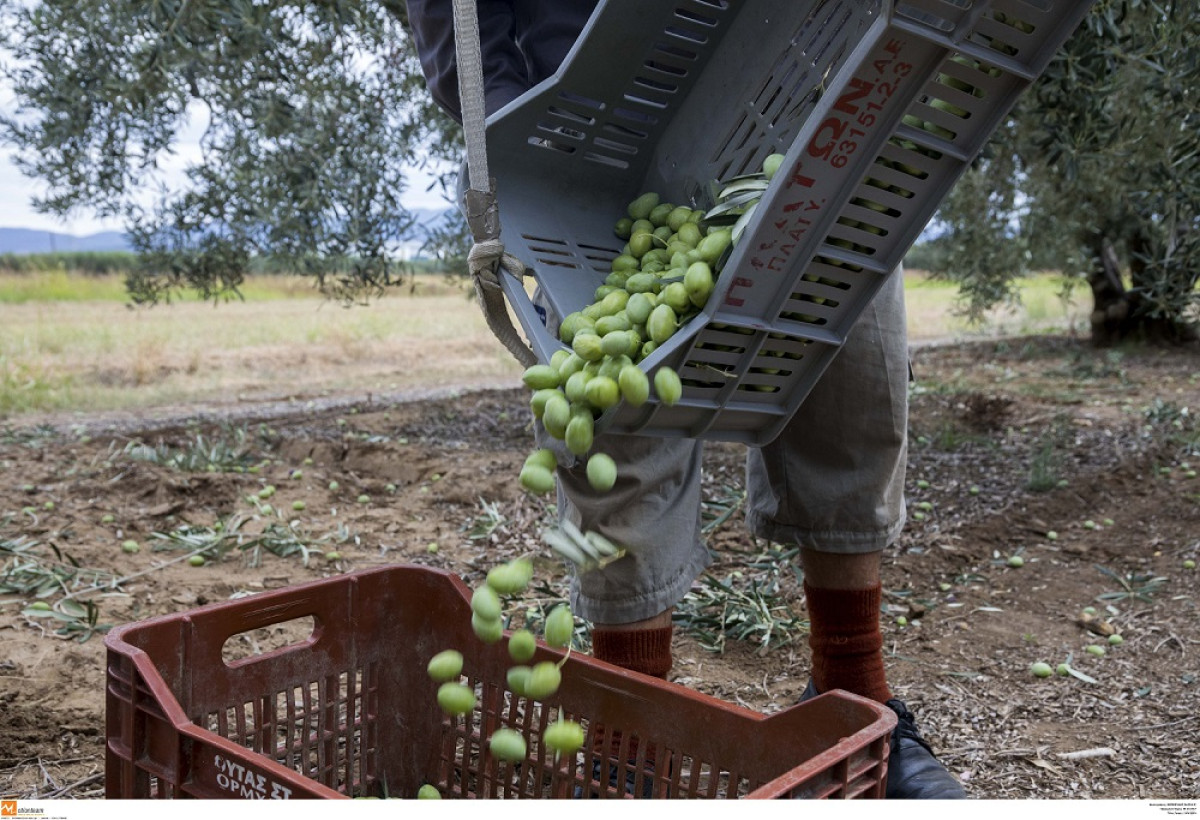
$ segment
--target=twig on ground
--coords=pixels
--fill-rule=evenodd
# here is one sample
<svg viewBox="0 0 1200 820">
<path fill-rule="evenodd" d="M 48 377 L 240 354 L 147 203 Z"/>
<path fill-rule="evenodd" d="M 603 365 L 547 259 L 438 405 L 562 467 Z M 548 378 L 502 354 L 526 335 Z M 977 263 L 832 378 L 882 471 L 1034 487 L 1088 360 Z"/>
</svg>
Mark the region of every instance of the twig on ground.
<svg viewBox="0 0 1200 820">
<path fill-rule="evenodd" d="M 45 796 L 46 799 L 55 799 L 67 796 L 76 790 L 85 786 L 89 786 L 95 783 L 104 781 L 104 772 L 96 772 L 74 782 L 61 787 L 50 793 Z M 76 795 L 79 797 L 85 796 L 83 795 Z"/>
<path fill-rule="evenodd" d="M 1081 760 L 1102 757 L 1111 757 L 1116 755 L 1116 751 L 1108 747 L 1098 747 L 1095 748 L 1070 752 L 1057 753 L 1056 757 L 1066 760 Z"/>
<path fill-rule="evenodd" d="M 1144 726 L 1136 726 L 1135 729 L 1139 731 L 1151 730 L 1165 728 L 1180 725 L 1197 719 L 1200 715 L 1192 715 L 1187 717 L 1174 721 Z"/>
</svg>

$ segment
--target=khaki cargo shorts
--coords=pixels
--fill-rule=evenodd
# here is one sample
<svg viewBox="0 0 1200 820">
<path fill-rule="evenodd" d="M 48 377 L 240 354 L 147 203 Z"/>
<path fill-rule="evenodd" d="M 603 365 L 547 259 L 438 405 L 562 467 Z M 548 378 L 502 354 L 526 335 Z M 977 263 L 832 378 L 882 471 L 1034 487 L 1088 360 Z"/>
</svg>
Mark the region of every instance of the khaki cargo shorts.
<svg viewBox="0 0 1200 820">
<path fill-rule="evenodd" d="M 747 448 L 745 519 L 752 534 L 771 541 L 829 553 L 865 553 L 883 550 L 897 538 L 905 522 L 903 488 L 906 459 L 908 357 L 902 277 L 896 272 L 860 317 L 841 350 L 778 439 L 760 448 Z M 603 569 L 576 576 L 571 582 L 571 603 L 577 615 L 601 624 L 627 623 L 652 617 L 679 602 L 711 559 L 700 530 L 702 443 L 694 440 L 622 436 L 599 436 L 595 447 L 615 458 L 619 480 L 610 492 L 596 495 L 588 486 L 583 460 L 576 460 L 556 442 L 551 442 L 538 425 L 539 443 L 559 446 L 558 510 L 585 530 L 595 530 L 629 549 L 629 555 Z"/>
</svg>

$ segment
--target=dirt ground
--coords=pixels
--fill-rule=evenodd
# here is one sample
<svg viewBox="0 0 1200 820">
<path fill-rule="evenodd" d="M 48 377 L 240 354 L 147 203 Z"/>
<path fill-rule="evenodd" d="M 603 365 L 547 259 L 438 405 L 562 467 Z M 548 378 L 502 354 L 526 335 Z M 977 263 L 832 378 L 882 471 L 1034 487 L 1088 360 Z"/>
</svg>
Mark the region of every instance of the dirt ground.
<svg viewBox="0 0 1200 820">
<path fill-rule="evenodd" d="M 976 798 L 1195 799 L 1200 795 L 1200 620 L 1197 609 L 1200 574 L 1185 563 L 1200 558 L 1200 431 L 1200 357 L 1196 349 L 1095 351 L 1082 341 L 1055 337 L 925 348 L 915 351 L 906 531 L 885 560 L 883 625 L 889 678 L 944 761 Z M 0 792 L 25 798 L 103 796 L 105 627 L 337 574 L 403 561 L 448 568 L 475 584 L 497 562 L 536 549 L 538 584 L 562 593 L 566 570 L 539 542 L 538 531 L 553 515 L 545 501 L 522 493 L 515 477 L 532 444 L 524 388 L 466 392 L 443 390 L 420 396 L 298 400 L 269 406 L 180 408 L 145 419 L 21 419 L 0 427 Z M 674 681 L 768 713 L 794 703 L 809 678 L 803 599 L 793 550 L 755 541 L 745 532 L 740 511 L 742 446 L 718 443 L 706 448 L 704 513 L 715 564 L 679 615 Z M 767 646 L 716 633 L 737 601 L 766 590 L 774 630 Z M 1069 664 L 1074 674 L 1033 677 L 1034 661 Z M 729 585 L 715 610 L 712 578 Z M 197 551 L 210 559 L 198 568 L 186 559 Z"/>
</svg>

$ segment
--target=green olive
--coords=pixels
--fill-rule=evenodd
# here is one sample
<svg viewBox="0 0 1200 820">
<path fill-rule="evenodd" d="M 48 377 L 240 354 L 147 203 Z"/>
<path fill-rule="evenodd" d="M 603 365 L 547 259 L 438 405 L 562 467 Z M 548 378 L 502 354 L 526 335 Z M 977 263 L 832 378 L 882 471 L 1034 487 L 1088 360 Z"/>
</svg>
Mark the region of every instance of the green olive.
<svg viewBox="0 0 1200 820">
<path fill-rule="evenodd" d="M 558 755 L 570 755 L 579 750 L 584 744 L 585 734 L 583 729 L 577 722 L 560 719 L 547 727 L 543 735 L 544 744 Z"/>
<path fill-rule="evenodd" d="M 631 202 L 629 204 L 627 208 L 628 216 L 634 220 L 642 220 L 647 219 L 653 210 L 659 205 L 661 198 L 659 194 L 655 192 L 648 192 L 641 195 Z"/>
<path fill-rule="evenodd" d="M 427 670 L 430 677 L 437 682 L 445 682 L 455 680 L 460 676 L 463 666 L 463 657 L 461 653 L 455 650 L 450 649 L 437 653 L 428 663 Z"/>
<path fill-rule="evenodd" d="M 474 590 L 471 601 L 471 607 L 474 613 L 479 615 L 481 619 L 491 620 L 500 619 L 502 612 L 502 604 L 498 593 L 492 588 L 485 584 Z"/>
<path fill-rule="evenodd" d="M 607 492 L 614 486 L 617 476 L 617 470 L 614 460 L 608 455 L 601 453 L 595 453 L 589 457 L 586 468 L 586 473 L 590 486 L 598 492 Z"/>
<path fill-rule="evenodd" d="M 677 373 L 669 367 L 663 366 L 656 371 L 654 379 L 655 392 L 664 405 L 670 406 L 679 401 L 682 395 L 682 386 L 681 381 Z"/>
<path fill-rule="evenodd" d="M 763 174 L 767 180 L 771 180 L 778 171 L 782 163 L 785 158 L 783 154 L 777 153 L 772 153 L 763 160 L 762 167 Z"/>
<path fill-rule="evenodd" d="M 669 304 L 659 304 L 651 313 L 646 323 L 647 331 L 651 340 L 657 344 L 661 344 L 668 340 L 678 327 L 676 312 Z"/>
<path fill-rule="evenodd" d="M 509 636 L 508 649 L 510 657 L 518 663 L 526 663 L 533 657 L 536 651 L 536 640 L 534 634 L 527 629 L 517 629 Z"/>
<path fill-rule="evenodd" d="M 531 561 L 523 558 L 519 558 L 491 569 L 487 575 L 487 584 L 500 594 L 505 595 L 515 594 L 523 591 L 533 576 L 533 567 Z"/>
<path fill-rule="evenodd" d="M 552 471 L 557 468 L 557 458 L 555 454 L 552 450 L 545 448 L 540 448 L 532 453 L 526 458 L 525 465 L 535 465 L 540 466 L 547 470 Z"/>
<path fill-rule="evenodd" d="M 476 612 L 471 619 L 471 626 L 477 637 L 483 642 L 487 644 L 492 644 L 498 642 L 502 636 L 503 632 L 503 624 L 500 618 L 490 619 L 481 617 Z"/>
<path fill-rule="evenodd" d="M 690 303 L 698 308 L 703 307 L 707 302 L 714 288 L 714 279 L 710 265 L 703 261 L 691 264 L 685 273 L 684 284 L 689 296 Z"/>
<path fill-rule="evenodd" d="M 617 404 L 621 397 L 619 385 L 613 378 L 605 376 L 598 376 L 588 381 L 585 390 L 585 398 L 589 405 L 599 410 L 604 410 Z M 579 455 L 583 453 L 575 453 Z"/>
<path fill-rule="evenodd" d="M 526 755 L 527 745 L 523 735 L 515 730 L 504 728 L 499 728 L 494 731 L 489 741 L 489 748 L 492 754 L 499 759 L 510 762 L 514 762 L 523 759 Z"/>
<path fill-rule="evenodd" d="M 594 432 L 594 422 L 590 415 L 582 414 L 575 414 L 566 428 L 565 440 L 568 450 L 577 456 L 585 455 L 592 447 Z"/>
<path fill-rule="evenodd" d="M 570 607 L 566 604 L 560 604 L 554 608 L 546 618 L 544 632 L 546 643 L 553 647 L 564 648 L 571 643 L 574 632 L 574 619 Z"/>
<path fill-rule="evenodd" d="M 523 665 L 515 665 L 508 668 L 506 675 L 506 682 L 509 690 L 518 695 L 524 697 L 528 697 L 528 683 L 531 672 L 531 667 Z"/>
<path fill-rule="evenodd" d="M 463 684 L 455 682 L 445 682 L 439 688 L 437 694 L 437 701 L 440 708 L 447 713 L 453 715 L 463 715 L 469 713 L 475 708 L 476 700 L 474 692 L 471 688 Z"/>
<path fill-rule="evenodd" d="M 561 672 L 553 661 L 545 661 L 537 664 L 531 669 L 529 679 L 526 685 L 526 695 L 530 698 L 537 700 L 543 700 L 551 696 L 557 691 L 561 681 Z"/>
<path fill-rule="evenodd" d="M 519 475 L 519 479 L 522 486 L 531 492 L 539 495 L 547 493 L 555 488 L 555 480 L 552 472 L 537 464 L 529 464 L 523 467 Z"/>
<path fill-rule="evenodd" d="M 646 374 L 638 366 L 631 363 L 620 370 L 617 381 L 623 399 L 634 407 L 640 406 L 647 401 L 649 394 L 649 380 Z"/>
</svg>

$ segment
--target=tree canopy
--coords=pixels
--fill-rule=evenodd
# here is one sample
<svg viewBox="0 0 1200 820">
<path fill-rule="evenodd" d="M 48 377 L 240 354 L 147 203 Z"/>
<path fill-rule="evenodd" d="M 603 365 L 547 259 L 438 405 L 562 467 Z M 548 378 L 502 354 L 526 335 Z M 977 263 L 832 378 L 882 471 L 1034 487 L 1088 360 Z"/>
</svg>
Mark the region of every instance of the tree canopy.
<svg viewBox="0 0 1200 820">
<path fill-rule="evenodd" d="M 1016 277 L 1033 269 L 1058 269 L 1085 280 L 1093 294 L 1092 331 L 1095 342 L 1108 343 L 1132 336 L 1177 341 L 1194 336 L 1188 322 L 1200 301 L 1197 283 L 1200 278 L 1200 17 L 1188 3 L 1101 0 L 984 153 L 947 199 L 939 215 L 949 228 L 939 272 L 961 283 L 969 311 L 977 313 L 1009 296 Z"/>
<path fill-rule="evenodd" d="M 254 255 L 269 255 L 319 279 L 326 291 L 345 296 L 391 283 L 398 275 L 395 246 L 409 231 L 413 220 L 401 202 L 407 166 L 457 155 L 457 126 L 434 109 L 405 29 L 406 14 L 403 0 L 117 0 L 0 0 L 0 30 L 12 58 L 6 68 L 21 109 L 0 123 L 0 133 L 17 148 L 22 171 L 45 182 L 49 190 L 36 207 L 63 216 L 77 209 L 124 220 L 146 265 L 130 286 L 135 300 L 152 301 L 183 285 L 212 297 L 235 290 Z M 185 190 L 157 190 L 150 205 L 143 204 L 157 183 L 156 169 L 175 145 L 189 114 L 198 113 L 207 121 L 202 140 L 203 161 L 191 166 Z"/>
</svg>

